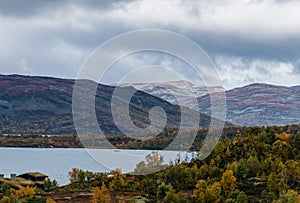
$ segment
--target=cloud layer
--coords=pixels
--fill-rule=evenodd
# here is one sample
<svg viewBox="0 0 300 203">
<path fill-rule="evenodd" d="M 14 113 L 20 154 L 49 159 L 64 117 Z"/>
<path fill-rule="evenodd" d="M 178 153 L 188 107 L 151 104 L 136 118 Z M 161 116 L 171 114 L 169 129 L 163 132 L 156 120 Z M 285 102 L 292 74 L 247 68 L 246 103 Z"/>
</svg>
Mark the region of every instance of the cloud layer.
<svg viewBox="0 0 300 203">
<path fill-rule="evenodd" d="M 80 67 L 88 55 L 99 45 L 118 34 L 137 29 L 154 28 L 171 30 L 185 35 L 199 44 L 209 55 L 215 63 L 226 88 L 231 88 L 255 82 L 262 82 L 283 85 L 293 85 L 298 83 L 300 68 L 300 2 L 295 0 L 285 1 L 235 1 L 231 0 L 217 1 L 187 1 L 181 0 L 159 1 L 155 0 L 117 1 L 85 1 L 79 0 L 55 1 L 39 1 L 35 0 L 27 1 L 5 0 L 0 2 L 0 73 L 5 74 L 15 73 L 37 75 L 47 75 L 71 78 L 75 77 Z"/>
</svg>

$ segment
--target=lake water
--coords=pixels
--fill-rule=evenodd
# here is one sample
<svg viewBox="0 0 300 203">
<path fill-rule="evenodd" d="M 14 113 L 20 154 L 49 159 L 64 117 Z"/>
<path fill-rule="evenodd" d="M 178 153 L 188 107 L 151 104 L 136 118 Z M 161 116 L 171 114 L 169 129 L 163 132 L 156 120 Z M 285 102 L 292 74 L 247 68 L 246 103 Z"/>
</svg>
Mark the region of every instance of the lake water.
<svg viewBox="0 0 300 203">
<path fill-rule="evenodd" d="M 137 163 L 143 160 L 147 154 L 149 154 L 153 151 L 143 150 L 121 150 L 99 149 L 95 150 L 77 149 L 60 149 L 53 148 L 49 149 L 27 148 L 0 148 L 0 174 L 4 174 L 7 178 L 11 174 L 15 174 L 19 175 L 28 172 L 41 172 L 58 181 L 59 185 L 69 184 L 68 173 L 73 168 L 78 168 L 94 172 L 108 172 L 112 169 L 120 168 L 125 173 L 133 171 Z M 165 163 L 168 163 L 176 158 L 179 152 L 160 151 L 162 152 L 159 152 L 164 158 Z M 186 156 L 186 154 L 182 153 L 182 157 Z"/>
</svg>

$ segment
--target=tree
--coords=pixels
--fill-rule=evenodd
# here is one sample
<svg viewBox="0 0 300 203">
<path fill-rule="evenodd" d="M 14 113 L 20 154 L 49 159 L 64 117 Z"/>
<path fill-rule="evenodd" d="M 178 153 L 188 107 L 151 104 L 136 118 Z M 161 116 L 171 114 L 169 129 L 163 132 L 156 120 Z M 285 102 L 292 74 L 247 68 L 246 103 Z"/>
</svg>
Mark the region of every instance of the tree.
<svg viewBox="0 0 300 203">
<path fill-rule="evenodd" d="M 228 170 L 232 170 L 235 176 L 237 172 L 237 168 L 238 164 L 235 160 L 234 162 L 228 164 L 227 167 Z"/>
<path fill-rule="evenodd" d="M 267 175 L 271 172 L 272 168 L 272 161 L 270 157 L 266 159 L 261 163 L 261 167 L 264 174 L 265 172 L 265 175 Z"/>
<path fill-rule="evenodd" d="M 108 183 L 108 174 L 106 173 L 97 173 L 95 174 L 94 175 L 94 180 L 92 184 L 94 185 L 92 186 L 99 186 L 101 187 L 103 182 L 106 183 Z"/>
<path fill-rule="evenodd" d="M 200 178 L 205 179 L 209 176 L 209 166 L 206 164 L 205 164 L 201 166 L 199 170 L 199 174 Z"/>
<path fill-rule="evenodd" d="M 58 188 L 58 184 L 56 180 L 51 181 L 50 179 L 46 179 L 44 182 L 44 190 L 47 192 L 53 191 Z"/>
<path fill-rule="evenodd" d="M 84 172 L 84 171 L 80 169 L 78 172 L 77 179 L 78 177 L 78 182 L 80 183 L 84 183 L 86 180 L 86 172 Z"/>
<path fill-rule="evenodd" d="M 207 186 L 207 185 L 206 181 L 202 180 L 199 180 L 196 185 L 196 189 L 194 191 L 194 195 L 198 203 L 199 202 L 203 203 L 208 202 L 218 202 L 220 198 L 221 192 L 221 186 L 219 182 L 215 182 L 211 185 Z"/>
<path fill-rule="evenodd" d="M 280 194 L 278 193 L 282 193 L 286 192 L 286 191 L 288 187 L 285 183 L 286 182 L 282 179 L 277 179 L 277 176 L 275 174 L 271 174 L 268 179 L 267 183 L 267 187 L 270 192 L 277 196 Z"/>
<path fill-rule="evenodd" d="M 170 187 L 168 193 L 167 191 L 165 198 L 164 196 L 163 202 L 168 203 L 180 203 L 180 198 L 178 194 L 176 194 L 173 188 L 174 187 Z"/>
<path fill-rule="evenodd" d="M 247 164 L 249 177 L 255 177 L 260 170 L 260 163 L 257 157 L 255 156 L 250 156 L 247 160 Z"/>
<path fill-rule="evenodd" d="M 11 203 L 11 201 L 9 197 L 8 196 L 4 196 L 0 201 L 0 203 Z"/>
<path fill-rule="evenodd" d="M 246 194 L 242 191 L 238 194 L 236 201 L 236 203 L 248 203 L 248 198 Z"/>
<path fill-rule="evenodd" d="M 9 184 L 5 183 L 1 184 L 1 187 L 0 187 L 2 191 L 3 196 L 5 196 L 9 197 L 11 194 L 11 186 Z"/>
<path fill-rule="evenodd" d="M 54 199 L 48 198 L 47 197 L 46 203 L 56 203 L 56 201 L 52 200 Z"/>
<path fill-rule="evenodd" d="M 183 203 L 187 202 L 191 202 L 190 195 L 188 193 L 180 192 L 176 194 L 179 196 L 180 202 L 185 202 Z"/>
<path fill-rule="evenodd" d="M 213 185 L 207 187 L 206 191 L 205 196 L 206 201 L 211 202 L 219 202 L 221 193 L 221 186 L 219 182 L 215 182 L 214 184 L 213 182 Z"/>
<path fill-rule="evenodd" d="M 146 161 L 141 161 L 143 162 L 138 163 L 134 171 L 134 174 L 148 174 L 156 172 L 161 170 L 164 169 L 165 165 L 163 163 L 163 157 L 156 151 L 157 152 L 152 152 L 152 153 L 147 155 L 146 157 Z"/>
<path fill-rule="evenodd" d="M 222 177 L 221 182 L 220 182 L 224 191 L 227 193 L 234 189 L 236 185 L 236 179 L 233 174 L 233 171 L 231 170 L 227 170 L 223 173 Z"/>
<path fill-rule="evenodd" d="M 275 202 L 280 203 L 298 203 L 299 201 L 297 192 L 296 192 L 293 190 L 289 190 L 287 191 L 289 192 L 280 194 L 279 199 Z"/>
<path fill-rule="evenodd" d="M 73 168 L 72 171 L 69 172 L 69 179 L 71 184 L 72 184 L 78 181 L 78 179 L 79 169 L 75 168 Z"/>
<path fill-rule="evenodd" d="M 277 157 L 280 157 L 283 162 L 284 162 L 289 159 L 293 157 L 291 157 L 293 154 L 291 145 L 288 142 L 284 141 L 278 140 L 274 142 L 272 146 L 272 149 L 274 153 Z"/>
<path fill-rule="evenodd" d="M 294 186 L 296 182 L 297 183 L 300 182 L 300 163 L 297 161 L 292 160 L 288 160 L 285 164 L 286 183 L 290 185 L 290 186 Z"/>
<path fill-rule="evenodd" d="M 286 133 L 286 132 L 282 132 L 284 133 L 276 134 L 275 137 L 283 141 L 287 142 L 291 142 L 292 140 L 292 136 Z"/>
<path fill-rule="evenodd" d="M 22 202 L 27 202 L 28 200 L 32 200 L 34 197 L 36 193 L 36 189 L 32 187 L 28 186 L 24 187 L 22 187 L 18 190 L 14 190 L 15 196 L 19 198 L 18 199 Z"/>
<path fill-rule="evenodd" d="M 200 202 L 204 202 L 206 201 L 205 197 L 206 187 L 207 187 L 206 182 L 205 180 L 199 180 L 196 185 L 196 189 L 194 191 L 194 195 L 197 201 L 198 200 Z"/>
<path fill-rule="evenodd" d="M 107 188 L 103 182 L 101 188 L 97 187 L 94 190 L 93 194 L 93 198 L 92 202 L 95 203 L 109 203 L 111 198 L 110 199 L 110 194 Z"/>
<path fill-rule="evenodd" d="M 243 179 L 241 178 L 246 178 L 248 174 L 249 169 L 248 168 L 245 160 L 244 159 L 240 159 L 242 160 L 239 160 L 238 165 L 237 163 L 236 175 L 239 180 Z"/>
<path fill-rule="evenodd" d="M 266 191 L 268 190 L 263 190 L 261 193 L 262 200 L 261 198 L 262 202 L 270 203 L 274 201 L 273 200 L 276 198 L 274 193 L 270 192 Z"/>
<path fill-rule="evenodd" d="M 162 184 L 158 186 L 157 193 L 157 197 L 159 200 L 163 200 L 166 195 L 166 194 L 170 189 L 172 186 L 170 185 L 166 185 L 163 181 Z"/>
<path fill-rule="evenodd" d="M 121 170 L 117 168 L 118 169 L 113 170 L 112 173 L 113 175 L 112 180 L 109 185 L 110 190 L 113 191 L 118 191 L 125 190 L 126 188 L 126 180 L 125 182 L 126 175 L 124 174 L 122 174 Z"/>
</svg>

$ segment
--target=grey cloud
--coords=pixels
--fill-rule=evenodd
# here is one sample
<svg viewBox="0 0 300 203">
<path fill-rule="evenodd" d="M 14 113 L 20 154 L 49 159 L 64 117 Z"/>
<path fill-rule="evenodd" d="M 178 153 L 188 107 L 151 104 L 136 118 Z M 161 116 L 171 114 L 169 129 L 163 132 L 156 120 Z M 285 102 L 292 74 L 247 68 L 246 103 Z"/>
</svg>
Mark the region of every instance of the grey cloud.
<svg viewBox="0 0 300 203">
<path fill-rule="evenodd" d="M 197 77 L 197 72 L 187 63 L 181 59 L 175 56 L 160 52 L 156 51 L 143 51 L 138 53 L 132 54 L 116 62 L 106 73 L 102 81 L 107 84 L 116 83 L 124 76 L 128 73 L 132 71 L 133 75 L 135 70 L 139 73 L 135 74 L 140 76 L 136 78 L 130 78 L 131 81 L 135 83 L 148 81 L 152 81 L 161 82 L 173 80 L 179 80 L 178 78 L 192 82 L 198 85 L 203 85 L 204 83 L 201 78 Z M 158 77 L 157 72 L 153 71 L 151 73 L 149 66 L 159 68 L 166 70 L 164 71 L 160 71 L 160 74 L 165 74 Z M 116 69 L 121 75 L 115 75 Z M 144 71 L 146 74 L 140 74 Z M 144 70 L 138 71 L 140 68 Z M 171 71 L 174 74 L 170 74 Z"/>
<path fill-rule="evenodd" d="M 60 77 L 75 77 L 79 68 L 87 56 L 96 48 L 105 41 L 121 33 L 137 29 L 150 28 L 168 29 L 185 35 L 199 44 L 219 66 L 218 56 L 230 58 L 245 58 L 241 62 L 243 67 L 232 67 L 236 71 L 246 71 L 255 60 L 266 61 L 276 61 L 293 64 L 295 73 L 300 73 L 300 36 L 297 29 L 298 22 L 291 17 L 283 19 L 272 27 L 273 31 L 265 30 L 266 34 L 249 24 L 250 30 L 242 23 L 260 23 L 256 18 L 249 22 L 239 18 L 240 11 L 238 11 L 233 21 L 229 20 L 223 23 L 222 18 L 218 17 L 219 13 L 206 17 L 208 10 L 202 9 L 209 4 L 205 1 L 197 5 L 198 1 L 178 1 L 178 6 L 172 1 L 160 1 L 142 0 L 136 1 L 128 0 L 124 1 L 118 0 L 113 1 L 107 0 L 102 1 L 68 0 L 63 1 L 55 0 L 50 1 L 42 0 L 21 1 L 13 0 L 1 0 L 0 5 L 0 28 L 2 32 L 0 36 L 0 69 L 1 73 L 18 73 L 50 75 Z M 253 80 L 257 78 L 241 73 L 244 78 L 240 82 Z M 51 12 L 58 12 L 62 19 L 52 19 Z M 207 21 L 208 17 L 215 18 L 215 26 Z M 223 60 L 222 62 L 233 66 L 232 60 Z M 81 13 L 75 17 L 77 11 L 72 10 L 73 4 Z M 280 4 L 284 5 L 294 1 L 286 1 L 280 0 Z M 254 6 L 259 6 L 259 1 L 253 1 Z M 160 9 L 160 4 L 166 3 L 166 7 Z M 268 78 L 258 78 L 260 80 L 268 82 Z M 269 18 L 269 13 L 267 8 L 265 17 Z M 232 87 L 238 83 L 231 85 L 228 79 L 228 86 Z M 284 20 L 290 26 L 284 27 Z M 138 7 L 137 4 L 143 4 L 143 7 Z M 216 0 L 211 3 L 218 5 Z M 142 10 L 148 5 L 149 9 Z M 258 71 L 259 67 L 252 69 Z M 270 63 L 276 65 L 281 63 Z M 272 3 L 267 3 L 272 7 Z M 295 25 L 295 30 L 291 26 Z M 266 71 L 270 69 L 260 69 Z"/>
<path fill-rule="evenodd" d="M 121 0 L 30 0 L 26 1 L 20 0 L 1 0 L 0 3 L 0 12 L 3 16 L 16 17 L 26 18 L 27 17 L 32 17 L 38 15 L 42 15 L 45 10 L 49 11 L 53 10 L 70 5 L 75 5 L 89 9 L 107 9 L 111 8 L 114 4 L 120 2 L 124 2 Z"/>
<path fill-rule="evenodd" d="M 289 38 L 282 40 L 276 40 L 276 39 L 268 41 L 259 41 L 247 40 L 239 38 L 233 34 L 232 35 L 228 35 L 221 33 L 213 33 L 199 32 L 197 33 L 187 33 L 186 35 L 188 36 L 204 48 L 207 53 L 213 58 L 215 56 L 220 54 L 245 57 L 250 58 L 259 58 L 267 60 L 277 59 L 278 60 L 291 61 L 295 61 L 299 59 L 300 55 L 300 37 Z"/>
<path fill-rule="evenodd" d="M 292 62 L 295 68 L 295 73 L 300 74 L 300 55 L 297 60 Z"/>
<path fill-rule="evenodd" d="M 28 17 L 36 15 L 39 13 L 41 13 L 46 9 L 55 9 L 60 6 L 64 5 L 67 3 L 65 1 L 53 0 L 50 1 L 46 0 L 32 0 L 28 1 L 16 0 L 3 0 L 1 1 L 0 2 L 0 12 L 3 16 L 14 17 Z"/>
</svg>

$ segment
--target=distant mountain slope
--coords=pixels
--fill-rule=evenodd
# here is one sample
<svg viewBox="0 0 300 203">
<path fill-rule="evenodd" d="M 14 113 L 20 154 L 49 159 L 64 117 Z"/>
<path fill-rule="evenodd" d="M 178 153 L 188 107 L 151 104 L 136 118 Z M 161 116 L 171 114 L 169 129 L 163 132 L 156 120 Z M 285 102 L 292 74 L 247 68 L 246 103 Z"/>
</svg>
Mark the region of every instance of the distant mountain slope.
<svg viewBox="0 0 300 203">
<path fill-rule="evenodd" d="M 226 92 L 227 106 L 227 121 L 231 122 L 238 125 L 247 126 L 279 125 L 298 124 L 300 123 L 300 89 L 288 87 L 263 84 L 252 84 L 247 86 L 230 90 Z M 209 106 L 209 96 L 207 95 L 199 98 L 199 107 L 200 111 L 205 113 L 210 114 Z"/>
<path fill-rule="evenodd" d="M 237 125 L 248 126 L 279 125 L 297 124 L 300 123 L 300 86 L 287 87 L 264 84 L 252 84 L 247 86 L 226 91 L 227 103 L 227 121 L 231 122 Z M 222 87 L 197 87 L 186 81 L 175 81 L 175 82 L 144 84 L 132 84 L 137 88 L 166 100 L 176 105 L 179 102 L 174 98 L 177 96 L 183 105 L 194 110 L 199 111 L 208 115 L 211 115 L 210 108 L 210 98 L 208 94 L 208 89 L 212 92 L 217 92 L 222 90 Z M 194 105 L 191 101 L 191 99 L 195 94 L 198 98 L 199 105 Z"/>
<path fill-rule="evenodd" d="M 0 131 L 3 133 L 27 133 L 31 134 L 35 133 L 52 134 L 76 134 L 72 116 L 72 99 L 73 87 L 75 80 L 61 79 L 45 77 L 34 77 L 15 75 L 6 76 L 0 74 Z M 161 106 L 167 113 L 167 128 L 175 128 L 179 127 L 180 121 L 180 107 L 148 94 L 141 91 L 137 91 L 132 98 L 130 105 L 130 114 L 136 125 L 144 127 L 150 125 L 149 114 L 149 110 L 155 106 Z M 98 88 L 96 96 L 96 103 L 95 107 L 98 121 L 101 128 L 107 134 L 121 134 L 114 122 L 111 112 L 111 98 L 115 87 L 105 85 L 97 84 Z M 207 127 L 210 123 L 211 119 L 208 115 L 201 114 L 200 127 Z M 90 86 L 95 85 L 93 81 L 83 81 L 82 91 L 86 91 L 89 95 Z M 182 110 L 192 118 L 196 116 L 198 113 L 187 108 Z M 133 87 L 125 87 L 121 90 L 124 94 Z M 122 98 L 118 98 L 121 106 L 126 104 L 122 102 Z"/>
<path fill-rule="evenodd" d="M 177 104 L 181 103 L 185 106 L 189 107 L 191 98 L 200 97 L 205 95 L 209 92 L 207 91 L 213 92 L 217 92 L 224 91 L 223 87 L 216 86 L 210 87 L 198 87 L 187 81 L 167 81 L 169 82 L 155 83 L 140 83 L 124 84 L 121 86 L 132 86 L 138 89 L 147 93 L 163 99 L 173 104 Z"/>
</svg>

